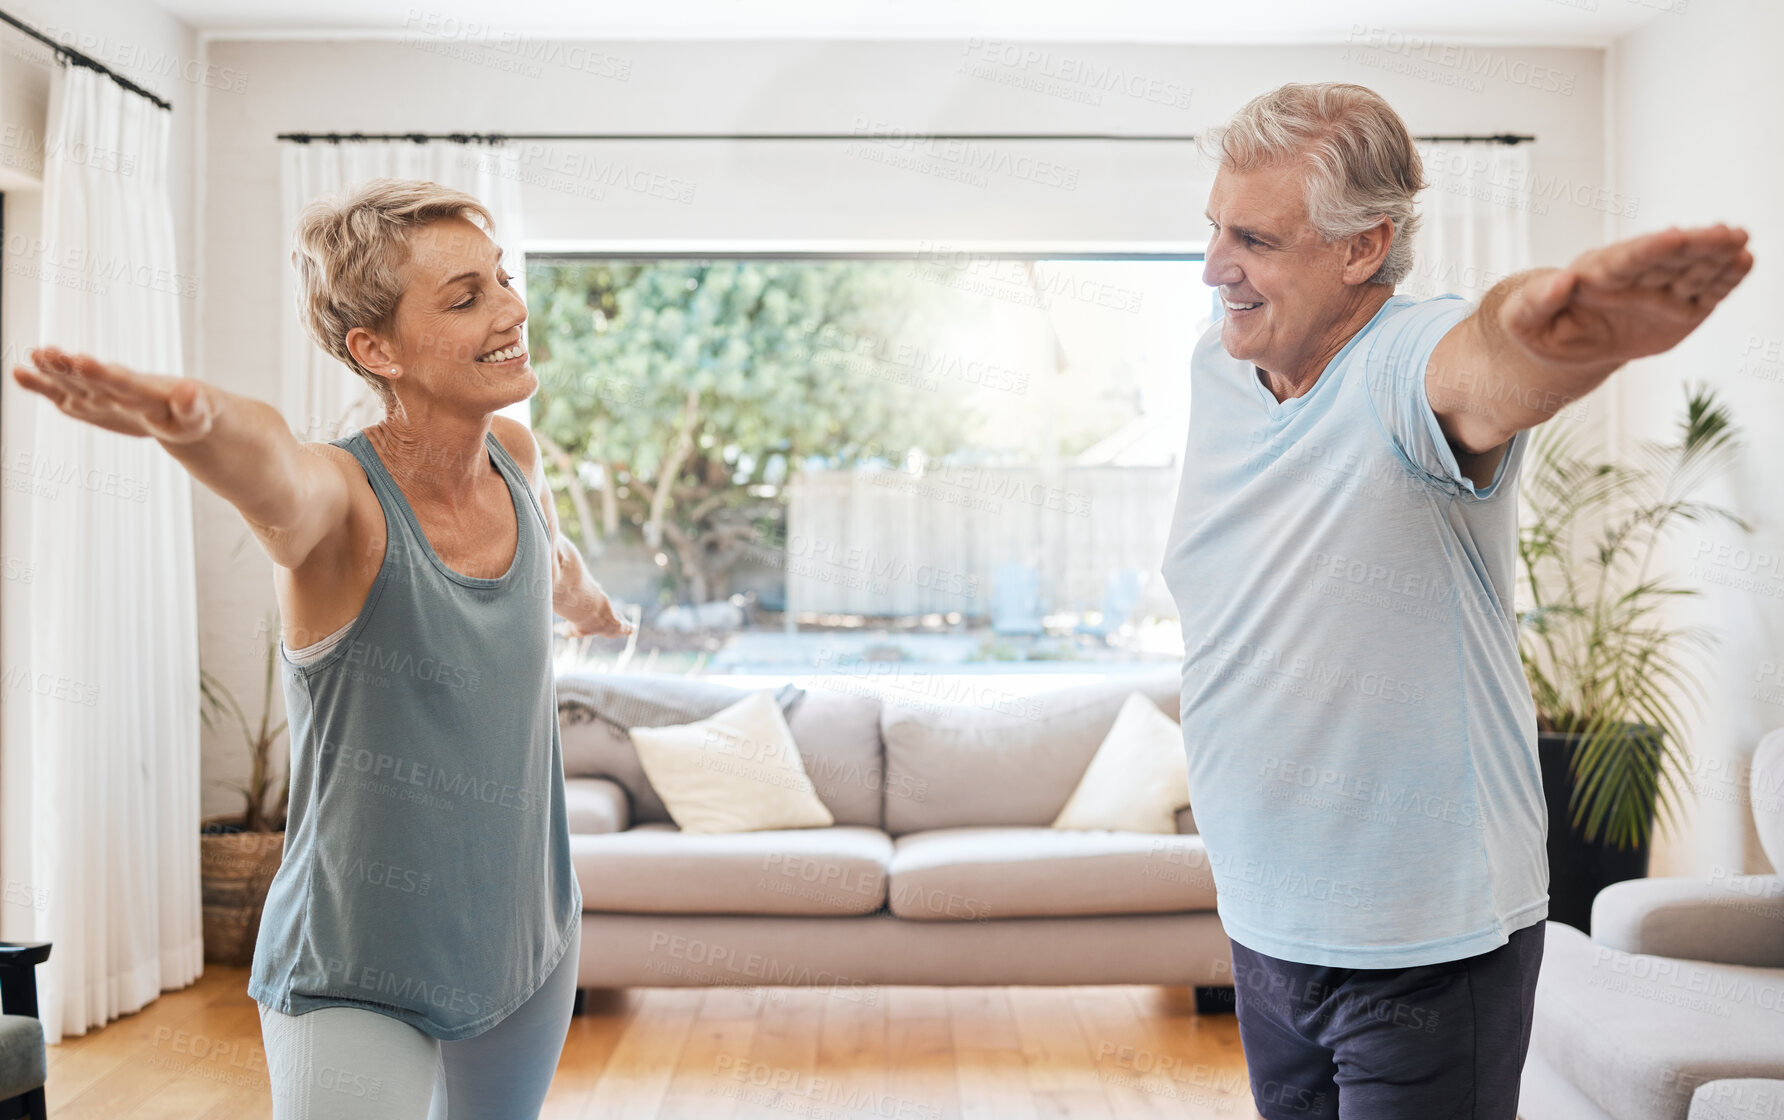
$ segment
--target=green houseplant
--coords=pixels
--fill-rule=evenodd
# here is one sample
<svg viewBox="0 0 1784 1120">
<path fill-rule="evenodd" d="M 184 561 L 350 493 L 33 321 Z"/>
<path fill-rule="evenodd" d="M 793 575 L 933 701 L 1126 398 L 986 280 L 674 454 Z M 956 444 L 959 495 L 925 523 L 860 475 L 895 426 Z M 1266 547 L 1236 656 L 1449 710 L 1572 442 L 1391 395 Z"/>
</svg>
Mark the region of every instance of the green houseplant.
<svg viewBox="0 0 1784 1120">
<path fill-rule="evenodd" d="M 1676 442 L 1645 444 L 1629 465 L 1578 453 L 1573 436 L 1553 422 L 1537 434 L 1522 488 L 1525 512 L 1518 550 L 1530 606 L 1520 612 L 1520 654 L 1536 705 L 1545 789 L 1550 809 L 1551 917 L 1586 929 L 1593 896 L 1611 882 L 1644 875 L 1654 821 L 1674 821 L 1683 772 L 1684 705 L 1702 698 L 1689 660 L 1711 648 L 1713 636 L 1702 627 L 1678 625 L 1667 617 L 1668 606 L 1698 591 L 1673 582 L 1661 568 L 1661 548 L 1681 523 L 1725 522 L 1748 528 L 1731 510 L 1692 497 L 1704 482 L 1727 466 L 1741 443 L 1729 410 L 1709 388 L 1688 386 Z"/>
<path fill-rule="evenodd" d="M 271 726 L 272 694 L 278 650 L 277 613 L 271 617 L 264 666 L 264 685 L 259 717 L 253 722 L 228 688 L 210 672 L 201 669 L 201 719 L 211 729 L 230 716 L 243 734 L 251 761 L 247 783 L 233 786 L 244 798 L 243 812 L 210 818 L 201 823 L 201 865 L 205 959 L 228 964 L 244 964 L 250 962 L 266 893 L 281 861 L 289 793 L 289 774 L 279 783 L 276 801 L 273 797 L 272 755 L 287 726 L 285 720 Z"/>
</svg>

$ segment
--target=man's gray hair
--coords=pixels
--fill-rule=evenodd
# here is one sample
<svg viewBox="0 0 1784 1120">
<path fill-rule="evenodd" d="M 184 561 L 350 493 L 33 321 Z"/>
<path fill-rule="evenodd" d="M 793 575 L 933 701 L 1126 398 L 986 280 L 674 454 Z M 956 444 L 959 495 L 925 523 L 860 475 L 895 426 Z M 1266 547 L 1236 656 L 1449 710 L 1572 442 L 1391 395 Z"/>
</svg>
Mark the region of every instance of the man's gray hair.
<svg viewBox="0 0 1784 1120">
<path fill-rule="evenodd" d="M 1395 285 L 1406 277 L 1412 266 L 1412 236 L 1420 224 L 1413 197 L 1424 188 L 1422 160 L 1403 120 L 1381 96 L 1361 85 L 1331 82 L 1314 84 L 1289 83 L 1245 103 L 1226 126 L 1206 131 L 1198 142 L 1203 151 L 1237 172 L 1292 159 L 1303 164 L 1305 198 L 1313 228 L 1327 241 L 1348 237 L 1373 227 L 1385 216 L 1394 224 L 1389 254 L 1368 282 Z"/>
</svg>

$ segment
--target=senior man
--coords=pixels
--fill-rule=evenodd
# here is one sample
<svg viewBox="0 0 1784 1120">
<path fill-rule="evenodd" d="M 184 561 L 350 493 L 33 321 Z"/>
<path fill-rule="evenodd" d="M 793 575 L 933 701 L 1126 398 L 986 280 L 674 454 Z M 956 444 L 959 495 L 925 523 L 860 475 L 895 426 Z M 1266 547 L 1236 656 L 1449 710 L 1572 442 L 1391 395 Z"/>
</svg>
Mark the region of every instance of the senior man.
<svg viewBox="0 0 1784 1120">
<path fill-rule="evenodd" d="M 1238 1020 L 1255 1100 L 1265 1118 L 1331 1116 L 1351 1120 L 1514 1119 L 1547 911 L 1546 816 L 1536 752 L 1534 706 L 1518 660 L 1513 604 L 1517 474 L 1530 430 L 1629 360 L 1669 349 L 1696 327 L 1752 267 L 1744 231 L 1723 226 L 1653 233 L 1584 253 L 1568 267 L 1531 270 L 1497 284 L 1476 307 L 1453 295 L 1419 301 L 1393 292 L 1409 270 L 1422 166 L 1404 122 L 1382 98 L 1360 85 L 1287 85 L 1252 100 L 1205 142 L 1220 162 L 1206 213 L 1212 225 L 1204 281 L 1218 288 L 1225 312 L 1193 352 L 1191 432 L 1163 571 L 1181 614 L 1185 644 L 1181 712 L 1195 814 L 1208 849 L 1233 958 Z"/>
</svg>

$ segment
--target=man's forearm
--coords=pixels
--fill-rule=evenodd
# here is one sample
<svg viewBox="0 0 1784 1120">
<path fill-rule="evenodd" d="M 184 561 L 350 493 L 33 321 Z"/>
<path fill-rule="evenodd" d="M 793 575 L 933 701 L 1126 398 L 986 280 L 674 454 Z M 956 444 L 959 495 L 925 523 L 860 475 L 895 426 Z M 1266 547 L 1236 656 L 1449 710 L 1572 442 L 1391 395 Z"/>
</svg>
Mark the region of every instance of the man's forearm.
<svg viewBox="0 0 1784 1120">
<path fill-rule="evenodd" d="M 199 481 L 235 507 L 249 520 L 267 526 L 289 525 L 301 496 L 296 485 L 295 456 L 304 452 L 280 412 L 266 401 L 231 393 L 207 383 L 203 391 L 213 419 L 209 433 L 200 440 L 180 443 L 157 439 L 158 443 Z"/>
<path fill-rule="evenodd" d="M 1485 294 L 1476 312 L 1463 321 L 1434 351 L 1427 375 L 1427 397 L 1453 441 L 1476 453 L 1497 447 L 1519 431 L 1539 425 L 1604 382 L 1623 362 L 1619 359 L 1577 364 L 1538 361 L 1507 330 L 1502 317 L 1506 303 L 1525 285 L 1544 281 L 1559 270 L 1548 268 L 1520 272 L 1501 281 Z"/>
</svg>

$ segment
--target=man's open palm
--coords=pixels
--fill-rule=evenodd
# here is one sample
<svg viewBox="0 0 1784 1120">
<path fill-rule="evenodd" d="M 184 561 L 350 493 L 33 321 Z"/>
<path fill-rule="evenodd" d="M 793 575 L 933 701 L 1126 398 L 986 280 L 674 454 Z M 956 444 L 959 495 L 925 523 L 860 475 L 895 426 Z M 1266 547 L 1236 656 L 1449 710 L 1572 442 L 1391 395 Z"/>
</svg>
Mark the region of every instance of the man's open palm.
<svg viewBox="0 0 1784 1120">
<path fill-rule="evenodd" d="M 1632 238 L 1586 252 L 1569 266 L 1532 279 L 1503 303 L 1500 314 L 1503 327 L 1536 363 L 1574 366 L 1603 364 L 1608 367 L 1670 349 L 1696 328 L 1751 269 L 1754 256 L 1746 249 L 1747 231 L 1718 225 L 1686 230 L 1674 228 Z"/>
</svg>

